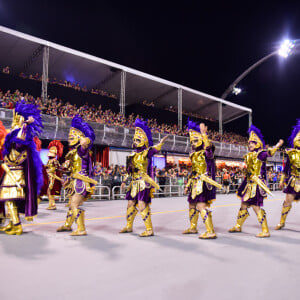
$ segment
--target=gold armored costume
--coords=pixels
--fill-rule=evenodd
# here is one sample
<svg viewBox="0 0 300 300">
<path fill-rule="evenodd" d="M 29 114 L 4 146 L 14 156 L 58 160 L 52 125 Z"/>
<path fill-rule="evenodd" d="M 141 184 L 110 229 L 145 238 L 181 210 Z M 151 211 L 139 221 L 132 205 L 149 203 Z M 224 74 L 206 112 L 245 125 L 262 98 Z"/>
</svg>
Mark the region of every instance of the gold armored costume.
<svg viewBox="0 0 300 300">
<path fill-rule="evenodd" d="M 296 202 L 300 200 L 300 119 L 298 122 L 294 129 L 290 138 L 293 148 L 287 149 L 285 151 L 287 158 L 283 172 L 280 180 L 280 184 L 283 188 L 285 184 L 285 187 L 283 191 L 287 196 L 286 196 L 288 200 L 286 200 L 283 204 L 280 221 L 278 225 L 274 229 L 279 230 L 285 226 L 286 218 L 292 207 L 292 202 L 296 200 Z"/>
<path fill-rule="evenodd" d="M 16 149 L 12 149 L 9 154 L 9 155 L 4 157 L 4 162 L 3 167 L 6 172 L 4 176 L 3 180 L 1 184 L 0 197 L 1 199 L 12 200 L 16 200 L 25 199 L 25 193 L 24 189 L 25 185 L 25 178 L 24 174 L 23 165 L 27 157 L 27 151 L 26 149 L 18 151 Z M 25 139 L 24 126 L 19 132 L 23 134 L 18 135 L 18 138 Z"/>
<path fill-rule="evenodd" d="M 59 196 L 61 191 L 62 183 L 61 185 L 62 180 L 60 177 L 60 172 L 58 171 L 60 167 L 60 164 L 58 160 L 62 155 L 63 153 L 63 147 L 62 143 L 58 140 L 54 140 L 49 144 L 48 149 L 49 149 L 48 156 L 49 158 L 46 167 L 46 169 L 48 177 L 48 186 L 47 193 L 49 201 L 49 205 L 48 210 L 56 210 L 55 200 L 55 196 Z"/>
<path fill-rule="evenodd" d="M 151 214 L 150 205 L 153 194 L 152 192 L 154 188 L 159 189 L 159 185 L 151 178 L 149 170 L 153 167 L 149 164 L 152 160 L 153 155 L 159 152 L 163 144 L 163 142 L 157 145 L 153 146 L 150 129 L 147 127 L 146 122 L 137 119 L 135 123 L 136 128 L 133 140 L 136 151 L 127 157 L 127 169 L 128 175 L 130 175 L 132 179 L 130 184 L 127 189 L 126 198 L 128 200 L 135 201 L 133 206 L 128 206 L 126 215 L 127 225 L 119 233 L 125 233 L 132 232 L 133 221 L 137 213 L 137 209 L 136 207 L 139 200 L 145 203 L 145 208 L 141 211 L 141 215 L 146 227 L 146 231 L 140 234 L 141 238 L 154 235 L 151 219 Z M 123 182 L 125 182 L 125 178 Z"/>
<path fill-rule="evenodd" d="M 190 227 L 182 233 L 185 234 L 194 234 L 198 233 L 197 226 L 199 215 L 200 214 L 207 231 L 203 233 L 198 238 L 205 239 L 212 239 L 217 237 L 213 227 L 212 214 L 209 209 L 210 205 L 216 198 L 216 187 L 220 188 L 223 187 L 214 180 L 215 172 L 215 167 L 213 145 L 208 139 L 206 132 L 201 133 L 199 124 L 189 121 L 188 123 L 190 142 L 194 151 L 190 155 L 190 159 L 192 163 L 192 171 L 185 189 L 188 193 Z M 204 123 L 203 125 L 205 129 Z"/>
<path fill-rule="evenodd" d="M 247 167 L 246 170 L 246 175 L 244 180 L 238 189 L 237 196 L 242 200 L 242 204 L 244 205 L 256 207 L 257 216 L 258 220 L 261 225 L 262 231 L 255 236 L 261 238 L 270 237 L 269 229 L 267 224 L 266 213 L 262 207 L 264 198 L 266 198 L 268 193 L 271 193 L 266 184 L 266 164 L 267 158 L 273 156 L 279 148 L 275 147 L 267 149 L 263 149 L 265 145 L 263 139 L 262 135 L 259 129 L 252 125 L 249 130 L 250 135 L 248 141 L 250 145 L 254 145 L 252 150 L 247 153 L 244 158 Z M 248 217 L 249 213 L 247 208 L 244 209 L 241 207 L 238 213 L 236 225 L 228 231 L 232 233 L 242 231 L 242 225 Z"/>
<path fill-rule="evenodd" d="M 42 177 L 42 163 L 37 150 L 36 145 L 33 140 L 34 136 L 40 133 L 43 126 L 39 110 L 36 105 L 28 104 L 23 100 L 16 103 L 13 115 L 13 119 L 10 132 L 5 138 L 4 147 L 4 161 L 1 166 L 5 173 L 1 179 L 0 188 L 0 202 L 5 203 L 10 219 L 8 225 L 0 228 L 0 230 L 10 235 L 20 235 L 23 231 L 19 215 L 19 213 L 25 214 L 26 220 L 32 220 L 37 214 L 37 195 L 40 191 L 43 182 Z"/>
<path fill-rule="evenodd" d="M 69 133 L 69 146 L 73 147 L 73 149 L 69 151 L 65 157 L 65 163 L 63 164 L 63 168 L 68 176 L 68 177 L 64 184 L 64 187 L 70 200 L 70 208 L 68 212 L 65 224 L 56 230 L 59 232 L 66 231 L 72 231 L 71 224 L 75 221 L 78 227 L 71 235 L 75 236 L 80 235 L 87 235 L 84 222 L 84 210 L 78 207 L 86 200 L 90 197 L 94 190 L 94 185 L 98 183 L 91 178 L 92 165 L 89 148 L 92 144 L 95 138 L 93 130 L 88 123 L 84 122 L 78 115 L 72 119 L 72 126 Z"/>
</svg>

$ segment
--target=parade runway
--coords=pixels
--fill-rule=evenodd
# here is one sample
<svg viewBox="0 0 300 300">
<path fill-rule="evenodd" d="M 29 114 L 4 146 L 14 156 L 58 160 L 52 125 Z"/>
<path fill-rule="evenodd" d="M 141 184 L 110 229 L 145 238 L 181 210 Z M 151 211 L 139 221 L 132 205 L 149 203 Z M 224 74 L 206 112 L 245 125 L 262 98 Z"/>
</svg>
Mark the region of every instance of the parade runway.
<svg viewBox="0 0 300 300">
<path fill-rule="evenodd" d="M 218 236 L 217 240 L 200 240 L 197 235 L 182 235 L 181 232 L 189 226 L 186 197 L 153 199 L 152 218 L 155 236 L 141 239 L 138 234 L 145 230 L 140 215 L 137 215 L 133 234 L 119 234 L 118 232 L 125 224 L 125 213 L 127 202 L 123 200 L 89 202 L 84 205 L 86 212 L 86 224 L 88 236 L 72 237 L 67 233 L 56 233 L 56 228 L 60 226 L 65 218 L 67 209 L 60 203 L 57 211 L 48 211 L 46 202 L 40 204 L 38 217 L 31 223 L 24 222 L 24 234 L 20 236 L 10 236 L 0 232 L 0 250 L 1 274 L 0 299 L 28 300 L 65 299 L 156 299 L 231 299 L 290 299 L 299 299 L 300 287 L 300 204 L 295 203 L 287 219 L 287 226 L 281 232 L 273 229 L 279 220 L 284 193 L 276 192 L 265 202 L 271 238 L 259 239 L 254 236 L 261 231 L 256 217 L 252 209 L 243 229 L 243 233 L 230 234 L 226 231 L 234 225 L 240 203 L 234 194 L 226 195 L 219 195 L 212 208 L 214 225 Z M 199 233 L 204 232 L 204 226 L 199 216 Z"/>
</svg>

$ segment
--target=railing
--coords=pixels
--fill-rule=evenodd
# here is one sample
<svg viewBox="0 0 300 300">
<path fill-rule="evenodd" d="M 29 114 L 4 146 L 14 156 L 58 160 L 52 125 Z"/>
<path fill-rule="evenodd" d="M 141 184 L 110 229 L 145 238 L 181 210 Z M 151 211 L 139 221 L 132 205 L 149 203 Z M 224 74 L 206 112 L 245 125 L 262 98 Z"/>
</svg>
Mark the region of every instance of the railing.
<svg viewBox="0 0 300 300">
<path fill-rule="evenodd" d="M 103 198 L 107 198 L 107 200 L 110 200 L 111 198 L 111 194 L 110 187 L 108 186 L 96 185 L 95 188 L 94 193 L 91 197 L 96 200 L 103 200 Z M 102 193 L 105 191 L 107 191 L 107 193 Z"/>
<path fill-rule="evenodd" d="M 110 126 L 94 122 L 88 122 L 93 127 L 96 137 L 95 144 L 100 145 L 107 145 L 127 148 L 131 148 L 133 136 L 134 136 L 134 129 L 130 128 L 115 126 Z M 58 139 L 64 141 L 68 141 L 68 135 L 71 124 L 71 119 L 46 115 L 42 115 L 44 126 L 44 128 L 40 139 L 50 139 L 48 140 Z M 243 146 L 213 141 L 215 148 L 215 156 L 230 158 L 236 158 L 241 159 L 248 152 L 247 147 Z M 180 153 L 189 153 L 191 150 L 189 140 L 188 138 L 184 136 L 170 135 L 170 136 L 165 143 L 162 148 L 163 151 L 174 151 Z M 0 108 L 0 119 L 3 123 L 5 127 L 9 128 L 10 127 L 13 115 L 13 111 L 9 109 Z M 152 133 L 153 140 L 154 144 L 159 142 L 164 135 L 159 133 Z M 280 154 L 276 153 L 273 157 L 267 160 L 272 161 L 281 162 Z"/>
<path fill-rule="evenodd" d="M 161 189 L 159 190 L 155 189 L 155 192 L 152 194 L 155 196 L 162 196 L 167 197 L 176 196 L 180 197 L 184 195 L 183 194 L 184 186 L 180 185 L 161 185 L 160 187 Z M 122 192 L 120 192 L 121 188 L 121 186 L 114 186 L 112 189 L 112 200 L 121 199 L 125 199 L 126 192 L 125 194 L 122 190 Z M 126 191 L 126 188 L 124 188 L 124 191 Z M 118 191 L 119 191 L 119 193 L 115 192 Z"/>
<path fill-rule="evenodd" d="M 116 185 L 112 187 L 104 185 L 96 185 L 94 193 L 89 200 L 118 200 L 125 199 L 127 185 L 122 191 L 120 185 Z M 178 184 L 171 181 L 168 183 L 170 184 L 160 185 L 160 190 L 155 189 L 154 196 L 157 197 L 182 197 L 188 195 L 184 195 L 184 190 L 185 184 Z M 230 182 L 228 192 L 233 193 L 237 192 L 239 186 L 240 186 L 241 182 L 236 183 Z M 279 190 L 279 181 L 274 182 L 268 182 L 267 185 L 271 191 L 275 191 Z M 60 198 L 60 202 L 67 202 L 68 200 L 65 193 L 65 189 L 62 189 L 61 197 Z M 227 192 L 223 185 L 223 189 L 218 189 L 215 191 L 219 194 L 223 194 Z"/>
</svg>

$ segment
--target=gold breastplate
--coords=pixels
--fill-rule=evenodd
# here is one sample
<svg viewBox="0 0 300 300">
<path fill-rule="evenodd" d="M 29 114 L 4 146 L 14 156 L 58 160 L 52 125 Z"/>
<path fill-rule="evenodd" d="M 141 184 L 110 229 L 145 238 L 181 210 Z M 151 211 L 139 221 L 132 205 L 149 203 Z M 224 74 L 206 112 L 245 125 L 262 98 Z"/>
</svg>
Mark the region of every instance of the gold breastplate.
<svg viewBox="0 0 300 300">
<path fill-rule="evenodd" d="M 21 153 L 14 149 L 11 149 L 10 154 L 9 152 L 8 158 L 6 155 L 4 161 L 10 165 L 15 166 L 21 165 L 26 159 L 27 157 L 27 151 L 25 150 L 21 152 Z"/>
<path fill-rule="evenodd" d="M 133 155 L 132 162 L 134 169 L 139 169 L 137 170 L 144 172 L 142 173 L 147 173 L 148 165 L 148 157 L 147 159 L 148 150 L 144 150 L 144 151 L 138 153 L 134 153 Z M 133 172 L 136 173 L 138 172 Z"/>
<path fill-rule="evenodd" d="M 47 170 L 48 173 L 53 174 L 56 172 L 55 159 L 49 159 L 46 166 Z"/>
<path fill-rule="evenodd" d="M 69 160 L 71 165 L 71 171 L 73 174 L 81 171 L 82 169 L 82 160 L 77 151 L 77 149 L 72 149 L 74 150 L 69 151 L 66 156 L 66 160 Z"/>
<path fill-rule="evenodd" d="M 254 175 L 259 176 L 261 171 L 262 164 L 263 162 L 257 158 L 260 152 L 250 152 L 244 156 L 247 167 L 247 173 L 251 173 L 251 175 Z"/>
<path fill-rule="evenodd" d="M 207 166 L 205 158 L 205 150 L 201 150 L 196 152 L 195 152 L 190 155 L 190 157 L 192 164 L 192 171 L 196 172 L 198 174 L 203 174 L 206 172 Z"/>
<path fill-rule="evenodd" d="M 298 177 L 299 175 L 300 177 L 300 150 L 296 149 L 292 149 L 292 150 L 287 151 L 291 165 L 291 174 Z"/>
</svg>

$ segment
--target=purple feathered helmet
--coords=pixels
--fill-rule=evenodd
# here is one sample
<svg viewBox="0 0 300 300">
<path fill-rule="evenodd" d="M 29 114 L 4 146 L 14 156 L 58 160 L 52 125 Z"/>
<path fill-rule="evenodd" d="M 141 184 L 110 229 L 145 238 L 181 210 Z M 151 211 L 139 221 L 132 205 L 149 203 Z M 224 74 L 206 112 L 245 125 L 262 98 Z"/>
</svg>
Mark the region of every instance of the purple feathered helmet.
<svg viewBox="0 0 300 300">
<path fill-rule="evenodd" d="M 26 103 L 25 100 L 21 100 L 16 103 L 15 108 L 13 111 L 13 120 L 11 125 L 11 129 L 14 130 L 20 128 L 23 124 L 23 123 L 27 121 L 29 117 L 33 117 L 35 121 L 29 124 L 28 123 L 27 132 L 27 137 L 31 139 L 35 136 L 39 136 L 41 134 L 43 126 L 42 122 L 41 113 L 37 105 L 31 104 Z"/>
<path fill-rule="evenodd" d="M 189 119 L 188 120 L 188 124 L 187 124 L 189 132 L 190 142 L 191 144 L 194 140 L 196 144 L 195 147 L 197 148 L 201 146 L 203 141 L 203 138 L 201 133 L 199 124 L 194 122 Z"/>
<path fill-rule="evenodd" d="M 135 128 L 136 126 L 135 133 L 133 139 L 136 140 L 137 140 L 136 146 L 139 148 L 140 147 L 146 146 L 147 148 L 153 146 L 153 143 L 151 131 L 147 125 L 147 121 L 143 121 L 138 118 L 137 118 L 135 122 Z"/>
<path fill-rule="evenodd" d="M 95 139 L 95 136 L 93 128 L 86 122 L 84 122 L 82 118 L 78 115 L 76 115 L 72 120 L 71 127 L 69 133 L 69 145 L 71 146 L 75 146 L 80 140 L 80 138 L 85 137 L 89 138 L 90 140 L 89 148 L 91 148 Z"/>
<path fill-rule="evenodd" d="M 290 147 L 299 148 L 300 148 L 300 119 L 298 119 L 297 122 L 296 126 L 294 126 L 291 134 L 288 140 L 289 142 Z"/>
<path fill-rule="evenodd" d="M 248 142 L 254 142 L 256 144 L 255 149 L 259 149 L 262 148 L 262 150 L 265 146 L 265 144 L 263 136 L 261 132 L 258 128 L 253 125 L 251 125 L 248 131 L 249 135 L 249 139 Z"/>
</svg>

